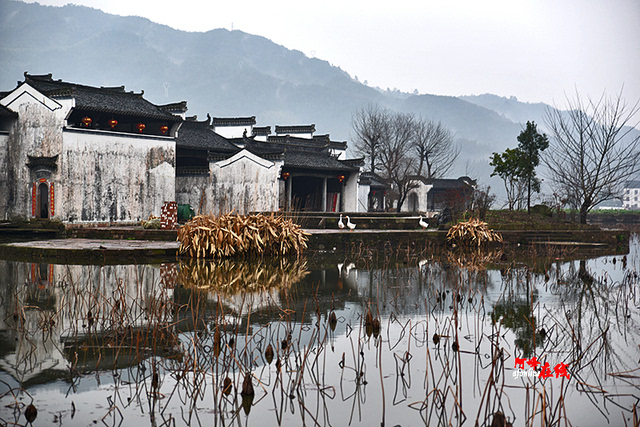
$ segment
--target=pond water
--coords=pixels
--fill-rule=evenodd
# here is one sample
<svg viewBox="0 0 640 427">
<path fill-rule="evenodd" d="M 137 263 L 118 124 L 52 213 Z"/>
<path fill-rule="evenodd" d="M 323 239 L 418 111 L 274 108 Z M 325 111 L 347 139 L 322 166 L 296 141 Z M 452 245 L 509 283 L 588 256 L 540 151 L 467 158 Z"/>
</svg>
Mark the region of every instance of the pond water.
<svg viewBox="0 0 640 427">
<path fill-rule="evenodd" d="M 391 426 L 448 425 L 490 426 L 499 411 L 514 425 L 638 425 L 640 389 L 640 289 L 638 239 L 633 236 L 629 253 L 568 261 L 559 257 L 545 258 L 532 254 L 533 262 L 516 262 L 500 253 L 450 254 L 424 254 L 397 261 L 373 262 L 367 257 L 330 262 L 318 254 L 303 260 L 224 262 L 185 261 L 156 265 L 62 265 L 0 261 L 0 425 L 29 425 L 25 413 L 30 404 L 38 410 L 33 426 L 143 425 L 162 426 L 206 425 L 289 426 L 387 425 Z"/>
</svg>

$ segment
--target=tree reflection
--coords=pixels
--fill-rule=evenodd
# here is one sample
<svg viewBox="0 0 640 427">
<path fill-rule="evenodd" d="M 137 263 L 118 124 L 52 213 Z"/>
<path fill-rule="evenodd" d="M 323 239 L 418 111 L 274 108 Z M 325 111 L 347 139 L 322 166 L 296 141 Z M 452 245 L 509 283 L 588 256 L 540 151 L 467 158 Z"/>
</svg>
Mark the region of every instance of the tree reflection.
<svg viewBox="0 0 640 427">
<path fill-rule="evenodd" d="M 450 252 L 372 265 L 357 259 L 310 268 L 309 260 L 218 262 L 192 260 L 158 266 L 72 266 L 36 267 L 32 276 L 30 265 L 0 263 L 4 342 L 10 348 L 0 348 L 0 365 L 4 372 L 0 404 L 13 408 L 9 398 L 36 378 L 43 383 L 61 379 L 69 386 L 67 393 L 77 404 L 89 388 L 109 405 L 98 405 L 98 423 L 130 423 L 142 416 L 159 425 L 312 425 L 361 424 L 489 425 L 502 415 L 515 425 L 560 424 L 578 408 L 592 415 L 590 400 L 612 423 L 621 409 L 630 415 L 639 394 L 636 349 L 639 332 L 640 279 L 634 269 L 626 269 L 620 280 L 593 271 L 590 261 L 535 260 L 532 267 L 506 260 L 501 252 Z M 567 363 L 569 378 L 512 378 L 515 357 L 536 358 L 551 365 Z M 56 360 L 62 368 L 52 374 L 45 361 Z M 84 403 L 76 417 L 90 417 Z M 73 422 L 89 424 L 93 419 L 77 419 Z"/>
</svg>

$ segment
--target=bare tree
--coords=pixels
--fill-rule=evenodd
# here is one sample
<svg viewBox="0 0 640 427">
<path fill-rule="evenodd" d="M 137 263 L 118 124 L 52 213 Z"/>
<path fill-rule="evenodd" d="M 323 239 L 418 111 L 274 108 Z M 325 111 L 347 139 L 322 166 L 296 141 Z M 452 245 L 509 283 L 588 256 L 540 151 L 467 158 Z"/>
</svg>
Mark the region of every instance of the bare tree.
<svg viewBox="0 0 640 427">
<path fill-rule="evenodd" d="M 357 110 L 352 116 L 352 128 L 353 132 L 352 139 L 354 142 L 355 150 L 358 154 L 363 155 L 368 162 L 370 171 L 374 173 L 380 166 L 379 154 L 383 137 L 388 133 L 388 118 L 390 114 L 387 109 L 382 108 L 375 104 L 368 104 L 367 106 Z"/>
<path fill-rule="evenodd" d="M 415 167 L 416 159 L 411 154 L 411 143 L 414 131 L 414 119 L 412 115 L 399 113 L 394 113 L 387 116 L 387 131 L 381 141 L 379 155 L 383 177 L 387 179 L 397 196 L 397 210 L 400 210 L 410 190 L 416 188 L 418 184 L 412 175 Z"/>
<path fill-rule="evenodd" d="M 550 131 L 552 142 L 543 159 L 554 187 L 579 206 L 580 222 L 585 224 L 588 212 L 600 202 L 621 196 L 623 183 L 638 171 L 640 156 L 640 136 L 634 128 L 638 123 L 632 123 L 633 116 L 639 111 L 638 103 L 629 109 L 620 92 L 616 97 L 609 97 L 604 94 L 598 101 L 588 98 L 585 103 L 577 93 L 573 100 L 567 99 L 568 112 L 555 109 L 547 109 L 545 121 Z"/>
<path fill-rule="evenodd" d="M 414 152 L 418 159 L 416 171 L 416 175 L 422 175 L 424 167 L 426 178 L 442 178 L 451 170 L 460 153 L 460 148 L 454 145 L 452 133 L 440 122 L 436 123 L 430 120 L 421 118 L 414 121 L 414 133 L 412 143 Z"/>
</svg>

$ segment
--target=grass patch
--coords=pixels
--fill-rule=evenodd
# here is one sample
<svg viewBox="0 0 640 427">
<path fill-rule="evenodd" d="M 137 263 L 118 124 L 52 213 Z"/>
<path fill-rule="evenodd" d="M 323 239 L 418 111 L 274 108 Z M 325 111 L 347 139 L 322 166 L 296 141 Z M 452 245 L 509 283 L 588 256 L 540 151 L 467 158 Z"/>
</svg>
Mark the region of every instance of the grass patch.
<svg viewBox="0 0 640 427">
<path fill-rule="evenodd" d="M 581 230 L 598 229 L 599 227 L 588 224 L 581 224 L 574 222 L 568 220 L 555 214 L 552 217 L 535 213 L 530 214 L 523 210 L 492 210 L 487 213 L 486 221 L 490 229 L 499 230 Z"/>
</svg>

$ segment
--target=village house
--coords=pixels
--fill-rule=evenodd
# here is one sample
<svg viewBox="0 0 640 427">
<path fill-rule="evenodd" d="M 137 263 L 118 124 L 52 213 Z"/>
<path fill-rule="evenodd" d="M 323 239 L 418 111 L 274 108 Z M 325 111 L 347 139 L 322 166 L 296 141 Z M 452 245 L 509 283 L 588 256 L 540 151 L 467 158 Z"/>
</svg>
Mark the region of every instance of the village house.
<svg viewBox="0 0 640 427">
<path fill-rule="evenodd" d="M 153 214 L 158 215 L 163 202 L 175 198 L 175 138 L 186 110 L 186 102 L 167 105 L 154 105 L 143 98 L 143 93 L 126 92 L 124 87 L 93 87 L 54 80 L 51 75 L 30 75 L 26 73 L 14 90 L 0 93 L 1 116 L 0 133 L 0 219 L 29 219 L 33 218 L 54 219 L 69 223 L 93 223 L 139 221 Z"/>
<path fill-rule="evenodd" d="M 199 122 L 195 117 L 185 120 L 177 140 L 177 161 L 176 198 L 179 204 L 190 204 L 196 212 L 219 213 L 232 211 L 242 214 L 259 211 L 296 210 L 325 212 L 356 211 L 359 174 L 363 159 L 344 160 L 347 143 L 332 141 L 328 135 L 314 136 L 315 125 L 276 126 L 276 134 L 272 135 L 270 126 L 255 128 L 255 117 L 222 118 L 208 118 Z"/>
<path fill-rule="evenodd" d="M 255 117 L 186 119 L 186 102 L 158 106 L 144 99 L 143 93 L 126 92 L 124 87 L 93 87 L 56 80 L 50 75 L 31 75 L 26 73 L 14 90 L 0 93 L 0 206 L 0 219 L 54 219 L 71 224 L 130 223 L 160 215 L 160 207 L 168 200 L 189 205 L 200 213 L 275 211 L 286 209 L 321 211 L 358 211 L 358 182 L 363 159 L 345 160 L 347 143 L 332 141 L 328 135 L 315 135 L 315 125 L 293 126 L 276 126 L 274 136 L 270 126 L 256 127 Z"/>
<path fill-rule="evenodd" d="M 640 181 L 634 180 L 629 180 L 631 181 L 626 181 L 623 190 L 622 205 L 624 209 L 631 210 L 640 210 Z"/>
<path fill-rule="evenodd" d="M 409 192 L 406 201 L 402 206 L 401 211 L 406 212 L 420 212 L 425 213 L 430 217 L 447 208 L 451 208 L 462 211 L 473 193 L 476 186 L 476 181 L 468 177 L 464 176 L 457 179 L 431 179 L 420 176 L 413 177 L 415 188 Z"/>
</svg>

